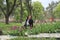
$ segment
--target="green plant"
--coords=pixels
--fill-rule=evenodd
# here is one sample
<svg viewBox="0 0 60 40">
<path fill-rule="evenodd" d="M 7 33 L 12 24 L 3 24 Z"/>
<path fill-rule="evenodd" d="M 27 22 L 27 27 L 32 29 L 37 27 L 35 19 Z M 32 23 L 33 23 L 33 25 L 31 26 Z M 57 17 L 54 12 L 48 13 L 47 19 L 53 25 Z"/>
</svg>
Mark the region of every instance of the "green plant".
<svg viewBox="0 0 60 40">
<path fill-rule="evenodd" d="M 30 38 L 26 37 L 28 38 L 21 37 L 23 38 L 17 37 L 19 38 L 10 39 L 13 40 L 57 40 L 54 38 Z"/>
<path fill-rule="evenodd" d="M 0 26 L 1 30 L 2 28 L 3 34 L 10 34 L 22 36 L 25 36 L 25 32 L 28 32 L 28 34 L 34 34 L 47 33 L 58 33 L 59 32 L 60 33 L 59 29 L 60 31 L 60 22 L 57 22 L 53 23 L 49 23 L 37 24 L 33 25 L 36 26 L 32 28 L 32 29 L 31 31 L 29 26 L 27 29 L 22 29 L 19 27 L 23 24 L 17 23 L 10 23 L 9 25 L 3 24 L 5 23 L 0 23 L 1 25 Z M 14 30 L 9 29 L 15 26 L 17 26 L 17 28 L 18 29 Z"/>
</svg>

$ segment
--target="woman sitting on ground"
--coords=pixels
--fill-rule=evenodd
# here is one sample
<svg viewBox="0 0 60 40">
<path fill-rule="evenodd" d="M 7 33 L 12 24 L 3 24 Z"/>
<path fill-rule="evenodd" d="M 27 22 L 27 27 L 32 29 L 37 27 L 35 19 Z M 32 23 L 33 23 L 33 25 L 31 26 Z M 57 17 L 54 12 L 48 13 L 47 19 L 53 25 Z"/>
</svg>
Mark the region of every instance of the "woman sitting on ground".
<svg viewBox="0 0 60 40">
<path fill-rule="evenodd" d="M 33 26 L 33 20 L 31 15 L 27 17 L 24 27 L 27 28 L 27 26 L 30 26 L 31 30 Z"/>
</svg>

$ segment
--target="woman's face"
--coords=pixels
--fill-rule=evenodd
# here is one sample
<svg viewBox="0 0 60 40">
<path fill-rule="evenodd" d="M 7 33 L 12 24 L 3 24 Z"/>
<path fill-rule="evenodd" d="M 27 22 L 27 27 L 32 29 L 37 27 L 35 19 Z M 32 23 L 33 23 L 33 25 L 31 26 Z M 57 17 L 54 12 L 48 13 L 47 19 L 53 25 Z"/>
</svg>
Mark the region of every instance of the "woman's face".
<svg viewBox="0 0 60 40">
<path fill-rule="evenodd" d="M 29 16 L 28 19 L 31 19 L 31 16 Z"/>
</svg>

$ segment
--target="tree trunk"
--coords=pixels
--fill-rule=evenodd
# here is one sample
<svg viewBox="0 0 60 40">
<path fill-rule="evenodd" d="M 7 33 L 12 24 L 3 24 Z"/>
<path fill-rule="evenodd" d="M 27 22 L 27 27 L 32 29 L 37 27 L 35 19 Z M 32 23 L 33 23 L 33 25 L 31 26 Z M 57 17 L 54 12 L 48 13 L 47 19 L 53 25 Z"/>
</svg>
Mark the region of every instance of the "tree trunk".
<svg viewBox="0 0 60 40">
<path fill-rule="evenodd" d="M 21 5 L 20 3 L 21 6 L 20 17 L 20 23 L 22 23 L 23 12 L 22 1 L 23 0 L 20 0 Z"/>
<path fill-rule="evenodd" d="M 8 24 L 9 24 L 9 16 L 5 16 L 5 23 Z"/>
<path fill-rule="evenodd" d="M 28 12 L 29 14 L 27 15 L 32 15 L 31 9 L 32 11 L 31 4 L 31 0 L 27 0 L 27 4 Z"/>
<path fill-rule="evenodd" d="M 28 8 L 28 12 L 29 14 L 27 15 L 32 15 L 31 8 L 30 4 Z"/>
</svg>

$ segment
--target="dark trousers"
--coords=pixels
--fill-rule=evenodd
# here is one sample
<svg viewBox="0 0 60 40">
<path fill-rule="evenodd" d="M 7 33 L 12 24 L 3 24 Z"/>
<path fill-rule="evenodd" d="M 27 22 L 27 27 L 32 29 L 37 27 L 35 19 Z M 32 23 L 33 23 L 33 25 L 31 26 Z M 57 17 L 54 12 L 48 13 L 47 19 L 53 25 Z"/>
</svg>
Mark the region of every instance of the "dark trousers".
<svg viewBox="0 0 60 40">
<path fill-rule="evenodd" d="M 0 33 L 1 36 L 3 34 L 1 30 Z"/>
</svg>

